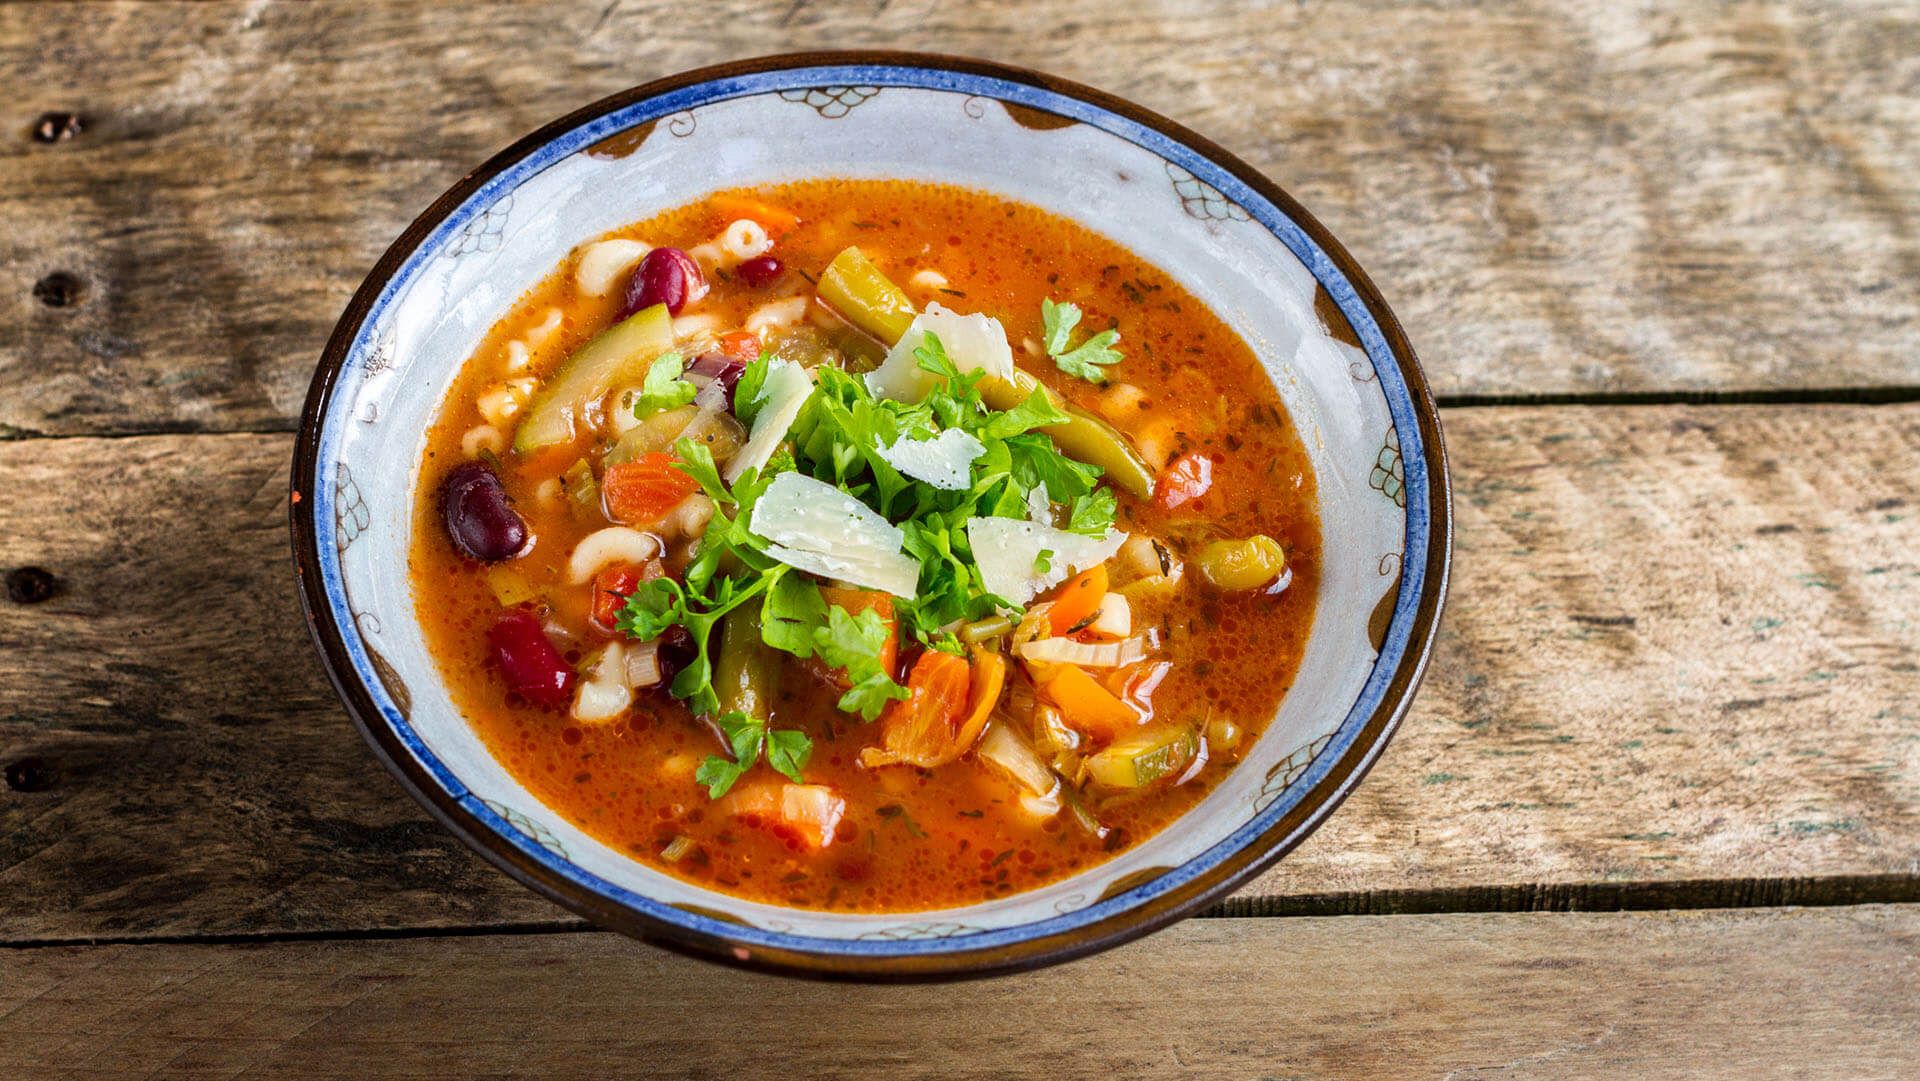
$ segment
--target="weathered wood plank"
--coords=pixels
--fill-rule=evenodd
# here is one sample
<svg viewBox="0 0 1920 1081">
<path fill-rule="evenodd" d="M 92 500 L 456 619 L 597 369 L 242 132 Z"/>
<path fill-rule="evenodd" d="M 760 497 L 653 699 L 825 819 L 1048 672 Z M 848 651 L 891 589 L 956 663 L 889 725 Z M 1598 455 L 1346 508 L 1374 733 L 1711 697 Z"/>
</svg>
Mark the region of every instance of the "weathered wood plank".
<svg viewBox="0 0 1920 1081">
<path fill-rule="evenodd" d="M 1128 96 L 1205 132 L 1279 179 L 1343 237 L 1397 305 L 1442 394 L 1487 394 L 1920 385 L 1920 140 L 1920 10 L 1900 2 L 1681 5 L 1671 9 L 1517 0 L 1475 16 L 1392 0 L 1156 4 L 1151 13 L 1095 0 L 827 5 L 748 0 L 461 6 L 392 1 L 378 4 L 152 3 L 13 4 L 0 7 L 0 92 L 16 109 L 0 158 L 0 330 L 0 430 L 55 433 L 272 429 L 290 426 L 326 332 L 359 279 L 406 221 L 466 170 L 544 120 L 617 89 L 692 66 L 778 50 L 869 45 L 952 51 L 1036 66 Z M 27 135 L 41 109 L 78 111 L 84 132 L 45 146 Z M 79 280 L 79 302 L 55 309 L 31 297 L 35 284 L 63 271 Z"/>
<path fill-rule="evenodd" d="M 1920 910 L 1911 905 L 1657 915 L 1475 915 L 1195 921 L 1072 966 L 986 982 L 914 988 L 826 986 L 723 971 L 601 933 L 237 946 L 159 945 L 0 950 L 0 1072 L 93 1081 L 254 1076 L 365 1081 L 392 1078 L 603 1078 L 643 1070 L 653 1078 L 950 1077 L 1418 1079 L 1520 1078 L 1739 1081 L 1779 1078 L 1884 1081 L 1911 1078 L 1920 1041 Z"/>
<path fill-rule="evenodd" d="M 1456 590 L 1432 673 L 1396 743 L 1355 797 L 1303 848 L 1240 895 L 1233 912 L 1906 899 L 1920 891 L 1920 558 L 1911 539 L 1920 496 L 1920 406 L 1747 407 L 1458 409 L 1447 416 L 1458 494 Z M 0 764 L 23 790 L 0 788 L 0 940 L 469 925 L 555 920 L 560 913 L 481 865 L 414 808 L 363 748 L 316 669 L 294 595 L 283 524 L 288 437 L 268 435 L 35 440 L 0 446 L 0 569 L 39 564 L 58 576 L 61 592 L 38 606 L 0 603 Z"/>
</svg>

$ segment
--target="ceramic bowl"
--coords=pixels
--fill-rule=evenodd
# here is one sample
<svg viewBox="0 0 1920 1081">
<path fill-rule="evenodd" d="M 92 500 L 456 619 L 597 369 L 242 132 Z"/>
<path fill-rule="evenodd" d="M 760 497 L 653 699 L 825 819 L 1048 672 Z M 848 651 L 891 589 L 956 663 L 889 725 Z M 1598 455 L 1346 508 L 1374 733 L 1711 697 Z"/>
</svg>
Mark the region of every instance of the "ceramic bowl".
<svg viewBox="0 0 1920 1081">
<path fill-rule="evenodd" d="M 600 924 L 688 952 L 751 966 L 823 976 L 906 979 L 979 974 L 1051 963 L 1120 943 L 1191 913 L 1247 880 L 1302 841 L 1348 794 L 1381 752 L 1408 705 L 1432 644 L 1445 590 L 1450 542 L 1448 487 L 1436 409 L 1401 328 L 1374 287 L 1333 237 L 1277 186 L 1229 154 L 1173 122 L 1098 91 L 1019 69 L 945 57 L 871 52 L 773 57 L 691 72 L 610 97 L 542 128 L 481 166 L 433 204 L 395 241 L 354 297 L 329 341 L 305 407 L 293 475 L 293 532 L 301 590 L 321 657 L 348 709 L 375 751 L 423 805 L 475 849 L 536 891 Z M 821 914 L 744 901 L 665 876 L 590 837 L 538 802 L 490 754 L 452 704 L 414 619 L 407 577 L 409 522 L 426 428 L 464 357 L 517 298 L 583 240 L 720 188 L 818 176 L 909 178 L 953 183 L 1017 198 L 1091 226 L 1171 273 L 1251 343 L 1298 427 L 1316 470 L 1326 557 L 1320 599 L 1298 679 L 1262 738 L 1224 782 L 1176 824 L 1106 864 L 1031 892 L 955 909 L 880 915 Z"/>
</svg>

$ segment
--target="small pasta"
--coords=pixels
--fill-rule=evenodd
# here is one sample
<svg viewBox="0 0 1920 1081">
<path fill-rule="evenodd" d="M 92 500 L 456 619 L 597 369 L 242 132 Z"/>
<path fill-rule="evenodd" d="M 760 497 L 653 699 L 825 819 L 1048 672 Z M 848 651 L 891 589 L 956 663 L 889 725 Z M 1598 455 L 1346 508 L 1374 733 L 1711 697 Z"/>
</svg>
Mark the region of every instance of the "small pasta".
<svg viewBox="0 0 1920 1081">
<path fill-rule="evenodd" d="M 610 292 L 623 276 L 633 268 L 652 248 L 647 244 L 626 238 L 616 238 L 591 244 L 583 250 L 576 265 L 575 280 L 581 292 L 590 296 L 603 296 Z"/>
<path fill-rule="evenodd" d="M 718 241 L 720 247 L 732 261 L 736 262 L 757 257 L 772 249 L 772 241 L 766 230 L 757 222 L 744 218 L 733 221 L 722 232 Z"/>
<path fill-rule="evenodd" d="M 526 343 L 517 339 L 509 342 L 506 348 L 507 358 L 507 370 L 511 373 L 523 372 L 531 362 L 531 353 Z"/>
<path fill-rule="evenodd" d="M 561 326 L 564 315 L 559 307 L 549 308 L 547 314 L 542 321 L 529 329 L 525 336 L 526 343 L 531 348 L 537 348 Z"/>
<path fill-rule="evenodd" d="M 545 478 L 535 489 L 535 500 L 541 507 L 550 509 L 560 505 L 560 501 L 564 493 L 564 484 L 559 476 Z"/>
<path fill-rule="evenodd" d="M 710 271 L 723 265 L 724 252 L 717 240 L 700 244 L 686 250 L 688 255 L 696 261 L 704 271 Z"/>
<path fill-rule="evenodd" d="M 923 269 L 912 275 L 909 280 L 909 284 L 924 291 L 938 291 L 948 287 L 949 281 L 945 275 L 936 270 L 928 269 Z"/>
<path fill-rule="evenodd" d="M 479 459 L 482 449 L 497 456 L 505 453 L 507 443 L 505 435 L 499 428 L 489 424 L 481 424 L 470 429 L 462 435 L 461 444 L 463 455 L 469 459 Z"/>
<path fill-rule="evenodd" d="M 588 535 L 578 542 L 569 559 L 568 568 L 569 582 L 582 584 L 590 580 L 600 570 L 611 563 L 622 562 L 643 565 L 660 551 L 660 543 L 655 537 L 624 526 L 609 526 Z"/>
<path fill-rule="evenodd" d="M 720 326 L 719 316 L 712 314 L 697 314 L 677 317 L 671 321 L 676 339 L 683 340 L 704 336 L 711 337 L 716 334 Z"/>
<path fill-rule="evenodd" d="M 809 299 L 802 294 L 762 304 L 747 316 L 744 326 L 747 331 L 761 337 L 767 329 L 780 328 L 796 324 L 806 317 Z"/>
<path fill-rule="evenodd" d="M 505 427 L 520 410 L 523 403 L 509 387 L 503 385 L 491 388 L 478 395 L 475 400 L 476 407 L 489 424 L 498 427 Z"/>
</svg>

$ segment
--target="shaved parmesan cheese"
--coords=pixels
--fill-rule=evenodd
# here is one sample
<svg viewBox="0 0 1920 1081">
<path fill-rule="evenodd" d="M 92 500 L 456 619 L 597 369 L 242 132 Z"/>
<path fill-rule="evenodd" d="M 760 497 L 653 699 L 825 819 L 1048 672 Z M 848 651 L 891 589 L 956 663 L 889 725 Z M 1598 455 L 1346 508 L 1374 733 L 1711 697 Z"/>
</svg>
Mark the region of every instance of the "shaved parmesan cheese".
<svg viewBox="0 0 1920 1081">
<path fill-rule="evenodd" d="M 903 474 L 943 490 L 964 490 L 970 486 L 970 464 L 985 452 L 984 445 L 972 435 L 956 428 L 943 430 L 936 438 L 926 440 L 901 438 L 890 447 L 877 447 L 879 456 Z"/>
<path fill-rule="evenodd" d="M 865 376 L 869 390 L 877 397 L 909 402 L 919 402 L 937 385 L 940 377 L 919 367 L 913 351 L 922 345 L 928 332 L 934 333 L 959 372 L 982 370 L 1001 379 L 1012 379 L 1013 360 L 1004 329 L 997 320 L 982 314 L 962 314 L 948 311 L 935 302 L 914 319 L 879 367 Z"/>
<path fill-rule="evenodd" d="M 1024 605 L 1034 596 L 1066 579 L 1072 573 L 1102 563 L 1115 553 L 1128 535 L 1111 529 L 1104 538 L 1093 538 L 1037 523 L 1006 518 L 975 518 L 966 521 L 969 543 L 986 590 L 1014 604 Z M 1034 570 L 1041 551 L 1050 551 L 1046 572 Z"/>
<path fill-rule="evenodd" d="M 902 553 L 903 533 L 857 499 L 835 487 L 800 473 L 790 471 L 775 478 L 755 505 L 749 525 L 753 532 L 773 543 L 767 554 L 791 567 L 906 598 L 915 597 L 920 568 L 917 561 Z"/>
<path fill-rule="evenodd" d="M 771 458 L 814 389 L 813 383 L 801 367 L 789 361 L 774 361 L 756 401 L 762 403 L 746 443 L 729 462 L 723 478 L 731 485 L 749 469 L 762 469 Z"/>
</svg>

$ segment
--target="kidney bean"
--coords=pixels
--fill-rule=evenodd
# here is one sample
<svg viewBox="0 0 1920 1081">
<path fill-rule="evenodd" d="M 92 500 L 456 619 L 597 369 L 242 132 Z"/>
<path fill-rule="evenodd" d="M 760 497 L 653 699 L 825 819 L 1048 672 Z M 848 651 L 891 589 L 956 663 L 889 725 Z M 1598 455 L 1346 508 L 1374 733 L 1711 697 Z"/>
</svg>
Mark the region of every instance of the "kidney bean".
<svg viewBox="0 0 1920 1081">
<path fill-rule="evenodd" d="M 511 689 L 536 705 L 556 709 L 566 708 L 570 702 L 576 674 L 547 636 L 538 618 L 526 611 L 511 611 L 489 630 L 488 640 L 492 656 Z"/>
<path fill-rule="evenodd" d="M 625 295 L 621 314 L 622 318 L 657 304 L 665 304 L 670 314 L 678 315 L 686 305 L 703 297 L 709 288 L 697 263 L 682 249 L 662 247 L 650 250 L 634 270 Z"/>
<path fill-rule="evenodd" d="M 657 656 L 662 678 L 662 686 L 669 684 L 676 674 L 695 659 L 698 652 L 692 635 L 684 627 L 676 625 L 666 629 L 659 638 L 660 646 Z"/>
<path fill-rule="evenodd" d="M 745 260 L 737 265 L 736 271 L 743 280 L 751 286 L 761 286 L 771 281 L 783 272 L 784 266 L 780 260 L 770 255 L 764 255 Z"/>
<path fill-rule="evenodd" d="M 444 525 L 455 548 L 471 558 L 484 562 L 500 561 L 518 554 L 527 544 L 529 532 L 524 520 L 512 508 L 511 501 L 497 476 L 483 462 L 467 462 L 449 472 L 441 488 L 441 502 Z"/>
</svg>

